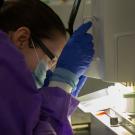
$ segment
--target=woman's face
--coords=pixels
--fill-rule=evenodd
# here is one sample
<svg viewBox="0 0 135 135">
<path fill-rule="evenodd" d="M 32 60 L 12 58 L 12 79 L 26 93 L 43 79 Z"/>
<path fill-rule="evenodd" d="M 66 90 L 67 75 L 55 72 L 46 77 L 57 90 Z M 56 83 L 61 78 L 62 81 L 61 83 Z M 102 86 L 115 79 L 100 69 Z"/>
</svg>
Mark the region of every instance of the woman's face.
<svg viewBox="0 0 135 135">
<path fill-rule="evenodd" d="M 25 60 L 27 65 L 31 71 L 34 71 L 37 65 L 39 60 L 43 59 L 47 62 L 49 69 L 53 68 L 56 65 L 58 58 L 60 55 L 67 41 L 66 37 L 59 33 L 54 34 L 56 35 L 54 40 L 48 39 L 42 38 L 44 39 L 40 39 L 45 46 L 51 51 L 54 56 L 56 56 L 57 57 L 52 60 L 50 59 L 41 48 L 34 48 L 35 46 L 33 41 L 32 41 L 30 36 L 31 36 L 30 30 L 26 27 L 21 27 L 14 32 L 9 32 L 9 36 L 12 41 L 24 56 Z M 30 43 L 33 47 L 31 48 L 29 47 Z"/>
</svg>

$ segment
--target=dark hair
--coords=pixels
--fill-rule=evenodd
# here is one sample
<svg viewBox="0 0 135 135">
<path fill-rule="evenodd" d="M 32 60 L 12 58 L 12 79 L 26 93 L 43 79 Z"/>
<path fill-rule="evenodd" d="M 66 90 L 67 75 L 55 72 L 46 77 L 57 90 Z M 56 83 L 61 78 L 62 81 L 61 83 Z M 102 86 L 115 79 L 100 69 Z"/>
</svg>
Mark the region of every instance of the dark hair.
<svg viewBox="0 0 135 135">
<path fill-rule="evenodd" d="M 48 6 L 39 0 L 19 0 L 21 1 L 5 2 L 3 5 L 0 11 L 0 29 L 6 32 L 10 31 L 14 31 L 18 28 L 22 26 L 25 26 L 29 28 L 32 34 L 33 34 L 39 38 L 53 38 L 55 33 L 58 32 L 63 35 L 66 36 L 66 30 L 61 20 L 55 12 Z"/>
</svg>

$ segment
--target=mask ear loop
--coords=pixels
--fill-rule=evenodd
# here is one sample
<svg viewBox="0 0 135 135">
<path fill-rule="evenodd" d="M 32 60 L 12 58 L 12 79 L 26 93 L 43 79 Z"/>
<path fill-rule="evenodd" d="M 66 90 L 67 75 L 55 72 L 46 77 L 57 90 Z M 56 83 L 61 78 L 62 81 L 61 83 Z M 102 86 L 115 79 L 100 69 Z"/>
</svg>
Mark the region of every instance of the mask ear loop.
<svg viewBox="0 0 135 135">
<path fill-rule="evenodd" d="M 40 60 L 38 54 L 36 50 L 36 48 L 32 39 L 31 38 L 31 42 L 35 52 L 38 62 L 38 64 Z"/>
<path fill-rule="evenodd" d="M 39 64 L 41 60 L 40 60 L 37 52 L 36 49 L 35 45 L 32 39 L 31 38 L 31 42 L 35 52 L 38 62 L 38 64 Z M 47 64 L 47 68 L 48 70 L 48 66 Z M 43 61 L 42 61 L 43 63 L 45 62 Z"/>
</svg>

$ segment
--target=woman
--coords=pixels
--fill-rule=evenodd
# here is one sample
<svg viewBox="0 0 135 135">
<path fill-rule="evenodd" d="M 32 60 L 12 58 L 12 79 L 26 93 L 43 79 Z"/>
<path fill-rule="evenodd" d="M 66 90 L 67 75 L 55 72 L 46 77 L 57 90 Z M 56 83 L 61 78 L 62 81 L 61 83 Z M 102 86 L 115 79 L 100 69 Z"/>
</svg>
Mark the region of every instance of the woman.
<svg viewBox="0 0 135 135">
<path fill-rule="evenodd" d="M 5 2 L 2 6 L 0 12 L 0 109 L 0 134 L 7 135 L 73 135 L 72 130 L 68 118 L 75 109 L 78 104 L 78 101 L 70 95 L 71 91 L 76 88 L 80 77 L 84 74 L 92 59 L 94 53 L 92 41 L 92 36 L 86 33 L 91 26 L 90 22 L 83 25 L 76 31 L 68 42 L 67 41 L 65 28 L 59 17 L 46 5 L 39 1 L 31 0 L 23 1 Z M 43 84 L 46 77 L 46 72 L 53 68 L 54 71 L 49 81 L 48 87 Z"/>
</svg>

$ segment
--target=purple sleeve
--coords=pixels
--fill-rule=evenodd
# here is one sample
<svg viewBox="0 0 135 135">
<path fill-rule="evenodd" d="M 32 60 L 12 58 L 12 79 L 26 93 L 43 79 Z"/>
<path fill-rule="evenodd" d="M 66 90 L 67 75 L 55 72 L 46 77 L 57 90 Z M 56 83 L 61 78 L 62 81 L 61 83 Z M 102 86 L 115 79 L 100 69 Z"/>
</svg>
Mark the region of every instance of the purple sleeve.
<svg viewBox="0 0 135 135">
<path fill-rule="evenodd" d="M 49 134 L 56 135 L 72 135 L 72 131 L 69 123 L 67 117 L 73 112 L 76 107 L 78 103 L 74 98 L 62 90 L 58 88 L 44 88 L 39 92 L 36 88 L 36 86 L 32 77 L 31 73 L 26 66 L 24 58 L 11 42 L 6 34 L 0 31 L 0 134 L 5 135 L 51 135 Z"/>
<path fill-rule="evenodd" d="M 33 135 L 33 130 L 37 124 L 39 120 L 40 111 L 41 105 L 41 96 L 37 90 L 32 77 L 31 73 L 26 66 L 24 58 L 11 42 L 6 34 L 0 31 L 0 134 L 3 135 Z"/>
<path fill-rule="evenodd" d="M 51 125 L 53 129 L 56 133 L 58 135 L 71 135 L 73 134 L 72 131 L 68 118 L 68 117 L 76 108 L 78 104 L 78 101 L 73 97 L 69 94 L 65 92 L 65 91 L 61 89 L 56 87 L 54 88 L 49 87 L 41 90 L 42 97 L 42 101 L 41 114 L 40 119 L 42 122 L 41 124 L 43 124 L 43 122 L 48 121 L 50 125 Z M 43 127 L 39 127 L 38 130 L 42 130 Z"/>
</svg>

